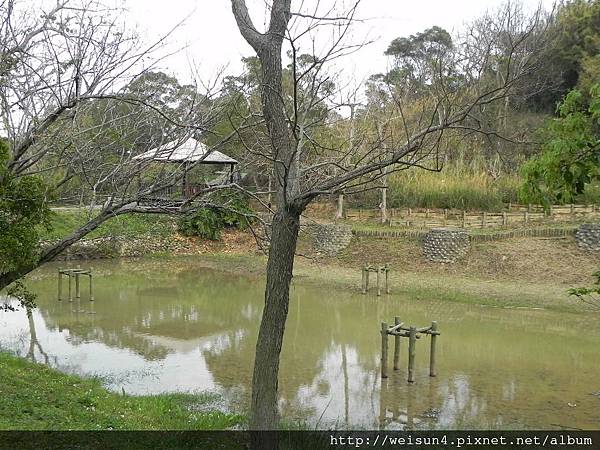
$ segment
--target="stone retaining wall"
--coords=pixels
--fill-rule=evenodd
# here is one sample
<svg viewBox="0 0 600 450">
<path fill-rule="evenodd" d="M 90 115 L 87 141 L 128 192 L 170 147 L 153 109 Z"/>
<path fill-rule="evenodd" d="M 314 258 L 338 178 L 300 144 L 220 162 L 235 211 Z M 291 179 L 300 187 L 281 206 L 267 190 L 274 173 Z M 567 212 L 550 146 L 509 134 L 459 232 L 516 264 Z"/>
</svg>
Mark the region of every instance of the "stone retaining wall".
<svg viewBox="0 0 600 450">
<path fill-rule="evenodd" d="M 459 259 L 467 254 L 470 248 L 470 238 L 467 232 L 460 230 L 455 230 L 443 228 L 435 228 L 426 233 L 422 242 L 423 253 L 426 259 L 434 262 L 451 263 L 455 262 Z"/>
<path fill-rule="evenodd" d="M 596 252 L 600 251 L 600 224 L 596 223 L 588 223 L 580 225 L 575 235 L 577 243 L 579 247 L 584 250 Z"/>
<path fill-rule="evenodd" d="M 74 244 L 60 254 L 55 260 L 59 261 L 72 260 L 99 259 L 122 257 L 138 257 L 160 253 L 185 253 L 192 250 L 189 244 L 186 240 L 177 239 L 172 236 L 150 236 L 141 238 L 101 238 L 82 240 Z M 47 243 L 41 247 L 50 245 Z"/>
<path fill-rule="evenodd" d="M 323 224 L 314 223 L 310 224 L 307 224 L 302 227 L 312 236 L 314 250 L 318 253 L 332 256 L 335 255 L 348 246 L 352 238 L 352 231 L 351 226 L 336 224 Z"/>
</svg>

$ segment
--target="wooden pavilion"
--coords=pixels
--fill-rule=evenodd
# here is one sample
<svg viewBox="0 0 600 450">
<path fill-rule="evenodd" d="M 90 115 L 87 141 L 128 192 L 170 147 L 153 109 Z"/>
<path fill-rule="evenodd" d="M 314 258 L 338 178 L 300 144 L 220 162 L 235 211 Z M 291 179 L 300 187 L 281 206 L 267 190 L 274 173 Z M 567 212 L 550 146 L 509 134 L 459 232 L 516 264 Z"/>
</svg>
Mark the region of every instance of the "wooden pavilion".
<svg viewBox="0 0 600 450">
<path fill-rule="evenodd" d="M 179 164 L 182 168 L 183 174 L 181 189 L 181 194 L 186 198 L 192 197 L 198 193 L 208 185 L 214 185 L 226 183 L 228 181 L 233 183 L 234 177 L 234 171 L 238 161 L 218 151 L 214 150 L 210 151 L 206 145 L 191 136 L 190 138 L 184 141 L 172 141 L 138 155 L 133 158 L 133 160 L 142 161 L 154 161 L 161 163 Z M 220 165 L 229 169 L 221 173 L 221 176 L 202 184 L 188 182 L 188 173 L 191 167 L 199 164 L 204 165 Z M 177 194 L 175 187 L 168 192 L 160 193 L 171 196 Z"/>
</svg>

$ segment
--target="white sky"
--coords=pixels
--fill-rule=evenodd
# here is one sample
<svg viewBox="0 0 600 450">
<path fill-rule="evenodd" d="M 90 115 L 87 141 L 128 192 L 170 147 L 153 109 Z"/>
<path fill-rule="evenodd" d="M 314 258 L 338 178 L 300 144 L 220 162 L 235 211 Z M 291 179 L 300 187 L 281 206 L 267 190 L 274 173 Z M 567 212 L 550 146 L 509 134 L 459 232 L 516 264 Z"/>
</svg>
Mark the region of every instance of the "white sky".
<svg viewBox="0 0 600 450">
<path fill-rule="evenodd" d="M 183 26 L 175 31 L 170 42 L 188 46 L 184 52 L 168 59 L 162 66 L 163 70 L 178 77 L 184 82 L 189 80 L 190 62 L 195 66 L 201 79 L 206 80 L 214 77 L 221 67 L 227 66 L 227 74 L 239 74 L 241 70 L 240 57 L 253 55 L 253 51 L 240 36 L 232 14 L 230 0 L 122 0 L 121 4 L 128 9 L 131 23 L 136 23 L 142 35 L 155 39 L 187 17 Z M 435 25 L 440 26 L 451 32 L 461 28 L 462 24 L 475 18 L 487 10 L 493 10 L 501 4 L 502 0 L 362 0 L 357 15 L 365 21 L 355 26 L 354 40 L 377 39 L 374 43 L 338 63 L 344 71 L 359 81 L 372 74 L 385 71 L 388 62 L 383 53 L 393 38 L 413 34 Z M 248 7 L 258 29 L 265 26 L 265 0 L 247 0 Z M 292 0 L 292 10 L 297 11 L 302 6 L 314 4 L 317 0 Z M 540 0 L 522 0 L 526 8 L 534 9 Z M 541 0 L 546 9 L 551 7 L 553 0 Z"/>
</svg>

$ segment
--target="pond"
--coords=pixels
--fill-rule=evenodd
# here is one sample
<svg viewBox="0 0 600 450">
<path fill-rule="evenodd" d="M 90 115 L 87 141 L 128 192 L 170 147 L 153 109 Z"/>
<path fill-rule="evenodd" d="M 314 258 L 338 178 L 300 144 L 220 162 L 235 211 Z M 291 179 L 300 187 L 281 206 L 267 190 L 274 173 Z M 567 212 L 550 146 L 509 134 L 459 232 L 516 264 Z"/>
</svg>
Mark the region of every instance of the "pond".
<svg viewBox="0 0 600 450">
<path fill-rule="evenodd" d="M 294 281 L 280 371 L 280 407 L 286 421 L 315 428 L 422 429 L 551 429 L 559 427 L 600 429 L 600 314 L 559 313 L 542 310 L 504 309 L 424 299 L 412 299 L 396 294 L 380 297 L 315 285 L 300 279 Z M 264 279 L 213 270 L 199 258 L 93 261 L 95 301 L 89 303 L 84 279 L 81 302 L 57 301 L 57 265 L 48 265 L 36 272 L 29 286 L 39 295 L 37 308 L 29 320 L 24 312 L 0 312 L 0 347 L 68 372 L 103 377 L 108 388 L 133 394 L 209 390 L 221 393 L 227 407 L 241 411 L 249 402 L 255 342 L 262 309 Z M 381 321 L 391 322 L 396 314 L 405 322 L 422 327 L 437 319 L 442 334 L 438 341 L 438 377 L 428 377 L 429 339 L 417 341 L 415 384 L 406 383 L 407 342 L 403 343 L 400 371 L 392 371 L 382 384 L 379 370 Z"/>
</svg>

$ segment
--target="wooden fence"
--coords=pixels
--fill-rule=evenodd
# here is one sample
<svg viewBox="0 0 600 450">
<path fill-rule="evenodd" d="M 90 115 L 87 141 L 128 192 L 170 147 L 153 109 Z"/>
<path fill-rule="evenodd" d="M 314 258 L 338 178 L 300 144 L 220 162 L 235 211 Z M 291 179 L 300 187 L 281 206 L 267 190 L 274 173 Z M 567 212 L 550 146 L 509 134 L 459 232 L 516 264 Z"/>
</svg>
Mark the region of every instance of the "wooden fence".
<svg viewBox="0 0 600 450">
<path fill-rule="evenodd" d="M 557 222 L 569 222 L 587 218 L 600 217 L 600 208 L 596 205 L 553 205 L 546 211 L 540 205 L 522 205 L 508 204 L 503 212 L 489 212 L 485 211 L 477 212 L 463 210 L 410 208 L 388 209 L 388 226 L 399 226 L 428 228 L 449 226 L 464 228 L 496 228 L 552 221 Z M 382 213 L 377 209 L 354 209 L 347 211 L 346 216 L 347 220 L 369 220 L 378 219 Z"/>
<path fill-rule="evenodd" d="M 568 226 L 560 228 L 542 227 L 516 230 L 501 230 L 490 232 L 483 234 L 474 234 L 470 235 L 471 242 L 482 242 L 524 237 L 546 237 L 551 238 L 571 236 L 575 234 L 578 226 Z M 388 239 L 400 238 L 417 239 L 422 239 L 428 230 L 353 230 L 353 235 L 360 237 L 372 237 Z"/>
</svg>

